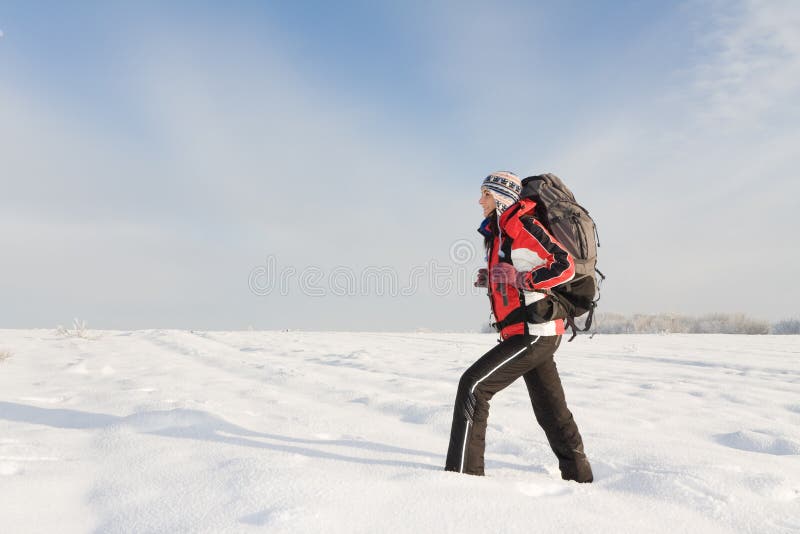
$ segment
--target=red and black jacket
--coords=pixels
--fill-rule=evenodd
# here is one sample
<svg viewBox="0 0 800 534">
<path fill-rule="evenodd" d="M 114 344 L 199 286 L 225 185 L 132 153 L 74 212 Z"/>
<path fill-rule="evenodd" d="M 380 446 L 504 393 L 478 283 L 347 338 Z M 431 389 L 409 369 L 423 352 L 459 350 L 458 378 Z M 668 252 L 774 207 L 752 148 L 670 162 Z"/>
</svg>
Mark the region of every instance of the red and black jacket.
<svg viewBox="0 0 800 534">
<path fill-rule="evenodd" d="M 520 290 L 509 284 L 500 284 L 489 280 L 489 294 L 495 321 L 500 324 L 515 310 L 545 297 L 545 291 L 573 279 L 575 272 L 574 261 L 562 245 L 532 216 L 536 203 L 529 199 L 521 199 L 503 212 L 498 222 L 499 230 L 492 227 L 491 219 L 485 219 L 478 231 L 490 240 L 487 255 L 489 273 L 500 262 L 510 263 L 518 271 L 525 274 L 520 279 Z M 564 320 L 558 319 L 548 323 L 528 324 L 527 327 L 532 335 L 559 335 L 564 333 Z M 500 335 L 503 340 L 514 335 L 526 333 L 526 322 L 522 319 L 517 322 L 503 325 Z"/>
</svg>

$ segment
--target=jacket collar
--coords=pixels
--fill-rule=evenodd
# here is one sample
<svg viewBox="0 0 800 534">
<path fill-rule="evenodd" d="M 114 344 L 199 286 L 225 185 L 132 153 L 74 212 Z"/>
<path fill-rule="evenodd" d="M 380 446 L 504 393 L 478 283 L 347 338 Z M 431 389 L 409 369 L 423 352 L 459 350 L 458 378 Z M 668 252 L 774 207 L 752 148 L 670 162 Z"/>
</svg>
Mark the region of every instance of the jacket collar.
<svg viewBox="0 0 800 534">
<path fill-rule="evenodd" d="M 483 221 L 477 231 L 482 235 L 487 238 L 493 237 L 493 230 L 491 226 L 491 218 L 487 216 Z"/>
<path fill-rule="evenodd" d="M 522 198 L 503 212 L 498 223 L 502 228 L 511 217 L 520 217 L 532 213 L 536 205 L 536 202 L 528 198 Z"/>
<path fill-rule="evenodd" d="M 505 210 L 500 217 L 499 224 L 502 228 L 510 218 L 514 216 L 519 217 L 532 213 L 536 205 L 535 200 L 524 198 L 518 201 Z M 487 217 L 483 221 L 477 231 L 486 238 L 495 235 L 491 226 L 491 218 Z"/>
</svg>

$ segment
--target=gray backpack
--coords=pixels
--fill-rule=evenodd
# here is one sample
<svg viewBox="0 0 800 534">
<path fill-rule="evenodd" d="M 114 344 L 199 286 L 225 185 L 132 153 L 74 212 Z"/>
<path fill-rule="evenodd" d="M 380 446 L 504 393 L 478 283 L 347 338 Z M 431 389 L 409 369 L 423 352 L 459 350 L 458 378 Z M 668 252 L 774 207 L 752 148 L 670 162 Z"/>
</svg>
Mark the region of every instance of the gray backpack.
<svg viewBox="0 0 800 534">
<path fill-rule="evenodd" d="M 595 308 L 599 299 L 599 282 L 606 278 L 596 267 L 599 238 L 596 225 L 586 209 L 577 203 L 573 194 L 555 174 L 544 174 L 524 178 L 520 197 L 533 199 L 537 204 L 533 215 L 564 247 L 574 259 L 576 276 L 570 281 L 555 287 L 551 291 L 552 302 L 548 304 L 549 308 L 544 309 L 540 307 L 538 321 L 564 318 L 573 331 L 572 342 L 578 330 L 586 331 L 590 329 Z M 574 319 L 588 313 L 583 329 L 577 329 Z"/>
</svg>

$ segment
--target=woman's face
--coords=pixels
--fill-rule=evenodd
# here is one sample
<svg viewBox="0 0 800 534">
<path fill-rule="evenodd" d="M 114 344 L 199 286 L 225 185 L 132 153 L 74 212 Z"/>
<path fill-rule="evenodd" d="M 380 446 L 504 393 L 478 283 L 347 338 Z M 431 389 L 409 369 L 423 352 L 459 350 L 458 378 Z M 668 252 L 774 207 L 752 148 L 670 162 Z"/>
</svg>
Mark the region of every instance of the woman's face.
<svg viewBox="0 0 800 534">
<path fill-rule="evenodd" d="M 479 202 L 483 209 L 483 216 L 488 217 L 496 208 L 496 203 L 494 198 L 492 194 L 486 189 L 481 189 L 481 196 Z"/>
</svg>

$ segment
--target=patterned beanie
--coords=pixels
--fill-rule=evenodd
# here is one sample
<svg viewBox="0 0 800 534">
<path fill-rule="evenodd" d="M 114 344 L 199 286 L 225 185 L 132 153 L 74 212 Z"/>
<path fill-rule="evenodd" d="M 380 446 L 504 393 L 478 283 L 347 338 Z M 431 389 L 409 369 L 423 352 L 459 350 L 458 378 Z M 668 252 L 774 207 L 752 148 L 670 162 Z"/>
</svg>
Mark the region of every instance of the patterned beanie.
<svg viewBox="0 0 800 534">
<path fill-rule="evenodd" d="M 484 179 L 481 188 L 489 191 L 494 198 L 497 206 L 497 215 L 500 216 L 504 210 L 519 200 L 521 189 L 521 182 L 518 176 L 512 172 L 504 171 L 492 173 Z"/>
</svg>

